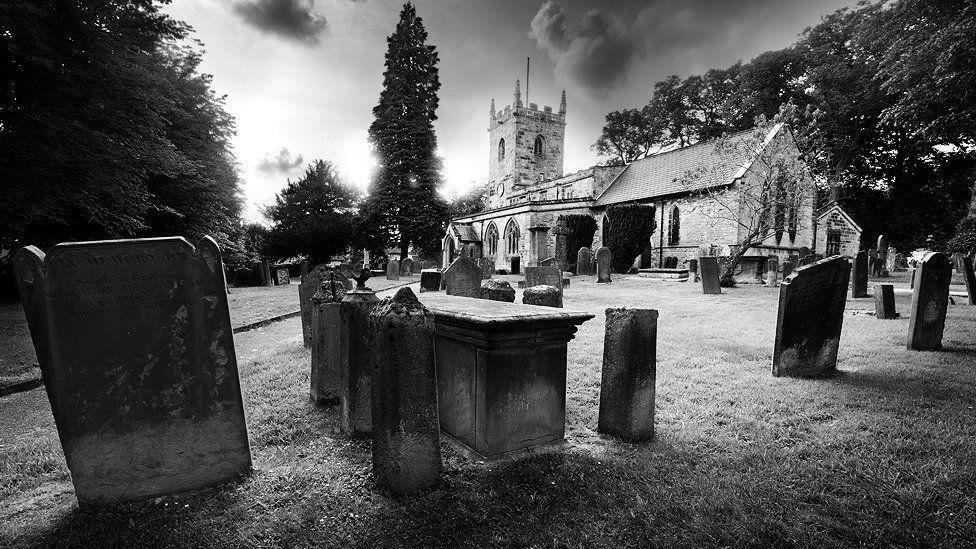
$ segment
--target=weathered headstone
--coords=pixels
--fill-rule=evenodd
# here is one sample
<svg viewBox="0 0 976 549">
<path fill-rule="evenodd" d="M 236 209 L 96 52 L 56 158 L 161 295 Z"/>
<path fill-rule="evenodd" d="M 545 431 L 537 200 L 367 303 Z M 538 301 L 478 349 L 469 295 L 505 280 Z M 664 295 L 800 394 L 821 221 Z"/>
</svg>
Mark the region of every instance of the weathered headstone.
<svg viewBox="0 0 976 549">
<path fill-rule="evenodd" d="M 80 506 L 130 501 L 193 490 L 229 481 L 250 470 L 251 462 L 220 250 L 209 236 L 194 247 L 179 237 L 58 244 L 46 254 L 33 246 L 21 249 L 14 258 L 14 270 L 65 457 Z"/>
<path fill-rule="evenodd" d="M 547 285 L 539 285 L 526 288 L 523 293 L 523 304 L 536 305 L 562 308 L 562 294 L 558 288 Z"/>
<path fill-rule="evenodd" d="M 400 276 L 412 276 L 414 271 L 414 262 L 411 258 L 407 257 L 400 262 Z"/>
<path fill-rule="evenodd" d="M 364 283 L 370 273 L 366 271 L 356 278 L 357 288 L 346 293 L 341 303 L 342 329 L 347 338 L 348 352 L 348 359 L 341 364 L 340 379 L 340 429 L 344 433 L 353 437 L 368 436 L 372 430 L 371 413 L 371 358 L 368 340 L 368 316 L 379 300 L 371 289 L 365 287 Z"/>
<path fill-rule="evenodd" d="M 973 258 L 966 256 L 960 256 L 959 261 L 960 271 L 964 277 L 965 285 L 967 290 L 968 302 L 969 305 L 976 305 L 976 274 L 974 274 Z"/>
<path fill-rule="evenodd" d="M 596 261 L 597 283 L 611 283 L 611 278 L 612 256 L 611 251 L 606 247 L 600 247 L 596 253 Z"/>
<path fill-rule="evenodd" d="M 287 268 L 276 268 L 276 285 L 290 285 L 290 277 L 289 272 Z"/>
<path fill-rule="evenodd" d="M 769 287 L 777 287 L 779 284 L 779 258 L 775 255 L 770 255 L 767 260 L 767 276 L 766 285 Z"/>
<path fill-rule="evenodd" d="M 822 377 L 835 373 L 837 356 L 851 269 L 849 260 L 842 256 L 834 256 L 797 269 L 794 276 L 781 284 L 780 290 L 772 369 L 773 376 L 806 377 Z"/>
<path fill-rule="evenodd" d="M 323 265 L 319 265 L 304 275 L 298 289 L 304 345 L 307 348 L 311 346 L 312 316 L 312 298 L 319 290 L 323 281 L 328 280 L 332 273 Z"/>
<path fill-rule="evenodd" d="M 571 232 L 569 228 L 562 223 L 558 223 L 551 231 L 554 236 L 554 257 L 558 266 L 563 271 L 567 265 L 567 238 Z"/>
<path fill-rule="evenodd" d="M 664 264 L 664 268 L 669 269 L 677 269 L 678 258 L 673 256 L 665 257 Z"/>
<path fill-rule="evenodd" d="M 896 260 L 897 262 L 897 249 L 893 247 L 889 247 L 887 252 L 886 259 L 886 268 L 887 272 L 891 273 L 897 270 Z"/>
<path fill-rule="evenodd" d="M 425 269 L 421 271 L 420 292 L 440 291 L 442 288 L 442 272 L 438 269 Z"/>
<path fill-rule="evenodd" d="M 343 366 L 348 359 L 348 334 L 343 332 L 342 311 L 341 302 L 346 292 L 345 286 L 335 277 L 339 273 L 330 272 L 330 280 L 321 281 L 319 288 L 311 299 L 311 350 L 310 399 L 317 404 L 334 404 L 339 402 L 342 393 L 340 379 Z"/>
<path fill-rule="evenodd" d="M 436 484 L 440 479 L 441 465 L 434 343 L 434 314 L 422 305 L 408 286 L 398 290 L 395 296 L 385 298 L 377 304 L 369 316 L 370 346 L 373 354 L 372 387 L 372 457 L 374 477 L 381 488 L 400 494 L 411 494 Z"/>
<path fill-rule="evenodd" d="M 576 275 L 593 275 L 593 255 L 590 248 L 582 247 L 578 250 L 577 257 L 577 264 Z"/>
<path fill-rule="evenodd" d="M 713 256 L 703 256 L 699 258 L 699 264 L 701 275 L 702 288 L 704 294 L 721 294 L 720 277 L 720 268 L 717 257 Z"/>
<path fill-rule="evenodd" d="M 482 282 L 480 293 L 480 298 L 494 301 L 502 301 L 514 303 L 516 293 L 514 288 L 506 281 L 492 279 Z"/>
<path fill-rule="evenodd" d="M 656 364 L 656 342 L 658 311 L 647 309 L 607 308 L 606 313 L 606 323 L 599 410 L 598 431 L 629 441 L 636 442 L 651 440 L 654 435 Z"/>
<path fill-rule="evenodd" d="M 400 263 L 396 260 L 390 259 L 387 264 L 386 271 L 386 279 L 392 281 L 398 281 L 400 277 L 401 272 Z"/>
<path fill-rule="evenodd" d="M 868 256 L 866 251 L 862 250 L 857 252 L 854 258 L 852 269 L 851 298 L 863 298 L 868 297 L 867 289 L 868 283 Z"/>
<path fill-rule="evenodd" d="M 688 261 L 688 272 L 689 270 L 688 282 L 693 283 L 698 282 L 699 278 L 699 262 L 697 258 L 690 258 Z"/>
<path fill-rule="evenodd" d="M 896 311 L 895 304 L 893 284 L 876 284 L 874 287 L 875 311 L 875 315 L 877 319 L 896 319 L 900 316 Z"/>
<path fill-rule="evenodd" d="M 304 282 L 305 278 L 310 272 L 310 266 L 308 260 L 303 260 L 300 265 L 300 282 Z"/>
<path fill-rule="evenodd" d="M 948 257 L 944 254 L 936 252 L 924 252 L 920 258 L 916 269 L 909 324 L 908 349 L 917 350 L 937 350 L 942 348 L 942 341 L 949 298 L 949 286 L 952 275 L 951 267 Z"/>
<path fill-rule="evenodd" d="M 476 298 L 480 297 L 480 291 L 482 276 L 481 268 L 474 259 L 462 256 L 453 262 L 444 273 L 444 281 L 447 295 L 451 295 Z"/>
<path fill-rule="evenodd" d="M 555 287 L 561 291 L 563 278 L 562 273 L 556 265 L 550 266 L 526 267 L 525 272 L 525 287 L 531 287 L 541 285 L 547 285 Z"/>
<path fill-rule="evenodd" d="M 266 260 L 262 260 L 260 266 L 261 286 L 269 287 L 273 285 L 273 280 L 271 275 L 270 262 Z"/>
<path fill-rule="evenodd" d="M 491 258 L 483 258 L 478 260 L 482 273 L 482 280 L 488 280 L 492 278 L 495 273 L 494 260 Z"/>
</svg>

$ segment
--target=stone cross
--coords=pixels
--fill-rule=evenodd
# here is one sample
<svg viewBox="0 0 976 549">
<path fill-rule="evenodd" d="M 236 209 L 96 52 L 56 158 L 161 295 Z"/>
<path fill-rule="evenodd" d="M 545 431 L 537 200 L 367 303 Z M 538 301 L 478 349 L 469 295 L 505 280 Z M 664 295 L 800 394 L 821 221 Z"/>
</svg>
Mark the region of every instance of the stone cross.
<svg viewBox="0 0 976 549">
<path fill-rule="evenodd" d="M 947 255 L 936 252 L 924 252 L 919 260 L 914 279 L 915 281 L 913 292 L 909 324 L 908 349 L 924 351 L 941 349 L 949 296 L 949 287 L 952 275 L 951 266 Z"/>
<path fill-rule="evenodd" d="M 194 247 L 181 237 L 57 244 L 46 254 L 32 246 L 17 251 L 13 264 L 31 334 L 79 506 L 132 501 L 173 494 L 231 481 L 252 469 L 221 255 L 217 243 L 207 236 Z"/>
<path fill-rule="evenodd" d="M 658 311 L 647 309 L 607 308 L 606 313 L 606 322 L 599 409 L 598 431 L 631 442 L 650 441 L 654 435 L 656 365 L 656 343 Z"/>
<path fill-rule="evenodd" d="M 440 452 L 437 389 L 434 343 L 434 314 L 422 305 L 409 287 L 399 288 L 395 296 L 383 298 L 369 315 L 370 346 L 372 354 L 372 457 L 374 477 L 380 488 L 399 494 L 413 494 L 439 482 L 442 464 Z"/>
</svg>

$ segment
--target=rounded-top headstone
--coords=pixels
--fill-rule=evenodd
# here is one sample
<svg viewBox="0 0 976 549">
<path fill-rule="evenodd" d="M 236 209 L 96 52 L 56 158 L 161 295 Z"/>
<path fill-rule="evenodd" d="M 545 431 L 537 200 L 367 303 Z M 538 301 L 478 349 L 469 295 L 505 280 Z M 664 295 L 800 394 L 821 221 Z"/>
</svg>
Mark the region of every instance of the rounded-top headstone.
<svg viewBox="0 0 976 549">
<path fill-rule="evenodd" d="M 387 280 L 395 281 L 399 279 L 401 272 L 401 267 L 399 262 L 392 259 L 388 261 L 386 269 L 386 276 Z"/>
<path fill-rule="evenodd" d="M 508 303 L 514 303 L 515 299 L 515 290 L 509 282 L 495 279 L 490 279 L 483 282 L 481 286 L 481 299 L 510 302 Z"/>
</svg>

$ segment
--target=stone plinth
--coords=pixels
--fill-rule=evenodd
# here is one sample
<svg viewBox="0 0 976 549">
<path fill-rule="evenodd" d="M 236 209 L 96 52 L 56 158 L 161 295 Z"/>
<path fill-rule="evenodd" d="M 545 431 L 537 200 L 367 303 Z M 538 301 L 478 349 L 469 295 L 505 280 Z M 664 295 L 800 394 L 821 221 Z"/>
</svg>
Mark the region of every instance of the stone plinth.
<svg viewBox="0 0 976 549">
<path fill-rule="evenodd" d="M 516 293 L 514 288 L 506 281 L 491 279 L 483 282 L 481 288 L 481 299 L 514 303 Z"/>
<path fill-rule="evenodd" d="M 420 292 L 441 291 L 443 282 L 442 272 L 438 269 L 425 269 L 421 271 Z"/>
<path fill-rule="evenodd" d="M 341 314 L 341 302 L 347 290 L 344 285 L 334 279 L 320 283 L 320 288 L 311 298 L 311 346 L 310 398 L 316 405 L 339 404 L 341 393 L 341 373 L 348 358 L 348 334 L 344 332 Z M 329 273 L 335 275 L 339 273 Z"/>
<path fill-rule="evenodd" d="M 522 304 L 551 307 L 562 308 L 563 304 L 561 291 L 555 287 L 547 285 L 537 285 L 526 288 L 523 293 Z"/>
<path fill-rule="evenodd" d="M 68 468 L 80 506 L 133 501 L 197 489 L 230 481 L 251 470 L 251 462 L 221 256 L 218 245 L 208 236 L 195 247 L 179 237 L 58 244 L 46 254 L 33 246 L 19 250 L 13 261 L 26 316 Z"/>
<path fill-rule="evenodd" d="M 398 290 L 395 296 L 383 298 L 369 315 L 370 345 L 373 353 L 372 388 L 372 457 L 374 476 L 378 486 L 394 493 L 411 494 L 434 485 L 439 481 L 441 468 L 434 343 L 434 315 L 420 303 L 411 289 L 406 287 Z"/>
<path fill-rule="evenodd" d="M 371 289 L 361 290 L 357 289 L 348 292 L 341 302 L 342 329 L 347 336 L 348 344 L 348 359 L 341 363 L 340 380 L 340 429 L 346 435 L 358 437 L 369 436 L 372 428 L 371 417 L 371 402 L 370 351 L 368 343 L 368 316 L 379 300 Z"/>
<path fill-rule="evenodd" d="M 655 309 L 606 309 L 606 323 L 599 410 L 598 431 L 629 441 L 636 442 L 651 440 L 654 434 L 656 363 L 656 338 L 658 313 Z"/>
<path fill-rule="evenodd" d="M 868 257 L 867 251 L 861 250 L 855 255 L 852 267 L 852 271 L 851 298 L 864 298 L 868 297 L 867 286 L 868 288 L 868 276 L 869 272 Z"/>
<path fill-rule="evenodd" d="M 830 375 L 836 371 L 836 361 L 851 270 L 850 261 L 842 256 L 836 256 L 798 268 L 793 277 L 781 283 L 772 370 L 774 376 L 805 377 L 822 377 Z"/>
<path fill-rule="evenodd" d="M 306 271 L 302 276 L 298 291 L 302 325 L 303 331 L 303 342 L 305 347 L 309 348 L 311 344 L 312 308 L 312 298 L 318 291 L 323 281 L 328 280 L 332 273 L 323 265 L 317 266 L 309 272 L 307 270 L 308 262 L 303 262 L 302 267 Z"/>
<path fill-rule="evenodd" d="M 945 254 L 934 252 L 924 252 L 919 260 L 915 275 L 915 282 L 912 299 L 907 348 L 914 350 L 938 350 L 942 348 L 942 341 L 949 298 L 949 286 L 952 274 L 950 261 Z"/>
<path fill-rule="evenodd" d="M 578 325 L 594 316 L 586 313 L 542 307 L 446 296 L 442 294 L 427 293 L 420 296 L 421 300 L 435 315 L 438 395 L 441 429 L 482 457 L 494 458 L 540 445 L 562 441 L 565 433 L 565 408 L 567 343 L 574 337 Z"/>
<path fill-rule="evenodd" d="M 876 284 L 874 288 L 875 310 L 877 319 L 896 319 L 900 316 L 896 311 L 895 304 L 893 284 Z"/>
</svg>

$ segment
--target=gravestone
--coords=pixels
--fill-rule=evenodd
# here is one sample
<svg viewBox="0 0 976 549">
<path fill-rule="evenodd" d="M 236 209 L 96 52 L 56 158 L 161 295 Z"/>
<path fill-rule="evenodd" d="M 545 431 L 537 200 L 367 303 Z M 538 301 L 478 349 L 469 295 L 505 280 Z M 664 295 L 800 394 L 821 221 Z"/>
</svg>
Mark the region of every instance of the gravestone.
<svg viewBox="0 0 976 549">
<path fill-rule="evenodd" d="M 354 278 L 357 274 L 352 265 L 345 263 L 341 263 L 334 269 L 347 278 L 350 279 Z"/>
<path fill-rule="evenodd" d="M 960 272 L 962 273 L 967 291 L 968 301 L 968 305 L 976 305 L 976 274 L 974 274 L 973 258 L 966 256 L 961 256 L 959 259 Z"/>
<path fill-rule="evenodd" d="M 303 260 L 300 265 L 300 282 L 304 282 L 306 276 L 309 274 L 310 270 L 309 262 L 307 260 Z"/>
<path fill-rule="evenodd" d="M 404 259 L 400 262 L 400 276 L 412 276 L 414 271 L 414 261 L 408 257 Z"/>
<path fill-rule="evenodd" d="M 206 236 L 195 248 L 180 237 L 58 244 L 46 254 L 32 246 L 19 250 L 13 261 L 28 324 L 79 506 L 138 500 L 193 490 L 233 480 L 252 469 L 221 256 L 217 242 Z"/>
<path fill-rule="evenodd" d="M 437 264 L 433 261 L 427 260 L 421 262 L 421 270 L 424 270 L 433 269 L 437 268 Z"/>
<path fill-rule="evenodd" d="M 290 285 L 290 277 L 289 272 L 287 268 L 276 268 L 276 285 Z"/>
<path fill-rule="evenodd" d="M 562 282 L 563 278 L 562 273 L 556 265 L 550 266 L 526 267 L 525 272 L 525 287 L 531 287 L 541 285 L 547 285 L 555 287 L 562 292 Z"/>
<path fill-rule="evenodd" d="M 577 264 L 576 275 L 594 275 L 593 266 L 593 255 L 590 248 L 582 247 L 578 250 L 577 257 Z"/>
<path fill-rule="evenodd" d="M 557 260 L 553 257 L 549 257 L 539 262 L 539 266 L 558 266 L 558 264 Z M 529 268 L 531 267 L 527 267 L 527 269 Z"/>
<path fill-rule="evenodd" d="M 669 269 L 677 269 L 678 258 L 673 256 L 665 257 L 664 264 L 664 268 Z"/>
<path fill-rule="evenodd" d="M 482 282 L 480 298 L 495 301 L 502 301 L 514 303 L 516 294 L 515 289 L 511 287 L 510 282 L 498 280 L 490 279 Z"/>
<path fill-rule="evenodd" d="M 702 289 L 704 294 L 721 294 L 720 277 L 720 268 L 717 257 L 713 256 L 703 256 L 699 258 L 699 266 L 701 274 Z"/>
<path fill-rule="evenodd" d="M 896 263 L 897 259 L 897 249 L 893 247 L 889 247 L 886 256 L 886 268 L 887 272 L 891 273 L 896 271 L 897 267 Z"/>
<path fill-rule="evenodd" d="M 606 247 L 600 247 L 596 253 L 596 261 L 597 283 L 611 283 L 612 252 Z"/>
<path fill-rule="evenodd" d="M 520 274 L 520 256 L 513 256 L 510 260 L 511 265 L 510 274 L 516 275 Z"/>
<path fill-rule="evenodd" d="M 340 430 L 347 435 L 357 437 L 369 436 L 372 430 L 371 413 L 371 368 L 370 347 L 368 343 L 369 315 L 379 300 L 374 291 L 364 286 L 370 272 L 364 269 L 356 279 L 357 288 L 346 293 L 341 302 L 341 329 L 347 340 L 348 355 L 346 360 L 340 362 Z"/>
<path fill-rule="evenodd" d="M 451 295 L 476 298 L 480 297 L 480 293 L 482 274 L 481 268 L 474 259 L 463 256 L 455 260 L 444 273 L 444 281 L 447 295 Z"/>
<path fill-rule="evenodd" d="M 317 404 L 334 404 L 339 402 L 341 395 L 341 377 L 344 365 L 348 358 L 348 334 L 344 333 L 341 313 L 342 309 L 341 302 L 346 292 L 345 286 L 337 279 L 338 273 L 330 272 L 330 279 L 321 282 L 318 289 L 311 299 L 311 348 L 310 399 Z"/>
<path fill-rule="evenodd" d="M 598 431 L 631 442 L 652 440 L 654 433 L 655 391 L 656 373 L 656 342 L 658 311 L 646 309 L 607 308 L 606 313 L 606 322 L 599 409 Z"/>
<path fill-rule="evenodd" d="M 529 287 L 524 290 L 522 302 L 524 304 L 563 308 L 562 298 L 562 294 L 558 288 L 547 285 L 538 285 Z"/>
<path fill-rule="evenodd" d="M 938 350 L 942 348 L 942 341 L 949 298 L 949 286 L 952 275 L 951 267 L 948 257 L 944 254 L 936 252 L 923 252 L 919 260 L 916 272 L 910 313 L 908 343 L 907 348 L 913 350 Z"/>
<path fill-rule="evenodd" d="M 386 269 L 386 279 L 390 281 L 398 281 L 400 277 L 401 271 L 400 263 L 397 261 L 392 259 L 388 261 Z"/>
<path fill-rule="evenodd" d="M 494 276 L 495 272 L 494 264 L 494 260 L 490 258 L 483 258 L 478 260 L 482 273 L 482 280 L 486 280 L 490 279 Z"/>
<path fill-rule="evenodd" d="M 893 284 L 876 284 L 874 287 L 875 311 L 875 315 L 877 319 L 897 319 L 899 316 L 895 308 L 894 289 Z"/>
<path fill-rule="evenodd" d="M 688 277 L 687 281 L 691 283 L 697 283 L 699 280 L 699 260 L 696 258 L 689 258 L 688 261 Z"/>
<path fill-rule="evenodd" d="M 420 292 L 440 291 L 442 288 L 442 272 L 438 269 L 425 269 L 421 271 Z"/>
<path fill-rule="evenodd" d="M 852 269 L 851 298 L 863 298 L 868 297 L 867 289 L 868 283 L 868 256 L 866 251 L 862 250 L 857 252 L 854 258 Z"/>
<path fill-rule="evenodd" d="M 408 286 L 398 290 L 395 296 L 385 298 L 376 305 L 369 317 L 372 358 L 372 458 L 374 477 L 379 487 L 398 494 L 412 494 L 436 484 L 440 479 L 441 465 L 434 342 L 434 314 L 422 305 Z"/>
<path fill-rule="evenodd" d="M 569 228 L 561 223 L 555 226 L 551 231 L 554 236 L 554 258 L 561 271 L 566 269 L 567 263 L 566 259 L 568 254 L 567 249 L 567 240 L 568 236 L 571 232 Z"/>
<path fill-rule="evenodd" d="M 805 266 L 798 268 L 793 277 L 781 283 L 780 290 L 772 369 L 773 376 L 804 377 L 821 377 L 833 374 L 836 370 L 836 361 L 851 270 L 850 261 L 842 256 L 834 256 Z"/>
<path fill-rule="evenodd" d="M 312 301 L 313 297 L 319 290 L 323 281 L 328 280 L 332 272 L 328 268 L 320 264 L 304 275 L 298 289 L 303 333 L 303 341 L 306 348 L 311 347 L 312 313 Z"/>
<path fill-rule="evenodd" d="M 779 284 L 779 258 L 775 255 L 770 255 L 767 260 L 767 276 L 766 285 L 769 287 L 777 287 Z"/>
<path fill-rule="evenodd" d="M 266 260 L 262 260 L 260 264 L 260 268 L 261 286 L 269 287 L 273 285 L 273 280 L 271 275 L 270 262 Z"/>
</svg>

